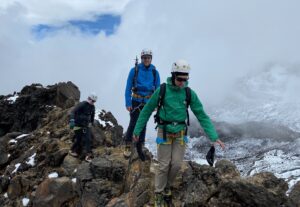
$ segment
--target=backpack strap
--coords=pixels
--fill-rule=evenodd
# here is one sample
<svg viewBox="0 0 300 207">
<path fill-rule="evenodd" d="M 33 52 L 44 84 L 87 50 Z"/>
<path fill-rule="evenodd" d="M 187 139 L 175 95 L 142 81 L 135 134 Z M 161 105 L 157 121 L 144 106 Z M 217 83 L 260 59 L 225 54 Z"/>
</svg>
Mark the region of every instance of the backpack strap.
<svg viewBox="0 0 300 207">
<path fill-rule="evenodd" d="M 191 99 L 191 89 L 188 87 L 185 88 L 186 96 L 186 101 L 185 99 L 186 105 L 187 119 L 187 123 L 188 127 L 190 125 L 189 118 L 189 113 L 188 109 L 190 105 Z"/>
<path fill-rule="evenodd" d="M 155 117 L 154 115 L 155 121 L 155 123 L 159 124 L 161 120 L 160 121 L 159 112 L 163 104 L 166 91 L 166 83 L 162 83 L 160 86 L 159 97 L 157 105 L 158 106 L 157 109 Z"/>
<path fill-rule="evenodd" d="M 136 92 L 137 90 L 137 79 L 139 70 L 138 69 L 138 60 L 136 56 L 135 66 L 134 77 L 132 81 L 132 92 Z"/>
<path fill-rule="evenodd" d="M 160 122 L 162 121 L 159 116 L 159 112 L 164 103 L 164 99 L 166 91 L 166 83 L 164 83 L 160 85 L 160 89 L 159 96 L 157 112 L 155 116 L 155 121 L 157 124 L 156 128 L 157 126 L 158 128 L 158 124 L 163 124 L 163 139 L 166 140 L 166 129 L 167 123 L 165 122 Z"/>
<path fill-rule="evenodd" d="M 156 80 L 157 76 L 156 78 L 157 74 L 157 71 L 155 65 L 153 69 L 152 68 L 153 80 L 153 90 L 154 88 L 153 92 L 156 88 Z"/>
</svg>

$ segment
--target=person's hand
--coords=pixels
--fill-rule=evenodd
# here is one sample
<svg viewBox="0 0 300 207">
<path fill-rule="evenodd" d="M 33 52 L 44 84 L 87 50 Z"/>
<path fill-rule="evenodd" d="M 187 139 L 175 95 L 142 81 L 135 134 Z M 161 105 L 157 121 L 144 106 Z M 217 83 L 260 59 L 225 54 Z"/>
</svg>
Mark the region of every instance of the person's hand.
<svg viewBox="0 0 300 207">
<path fill-rule="evenodd" d="M 219 144 L 224 151 L 225 147 L 225 144 L 219 139 L 217 140 L 215 140 L 217 141 L 212 144 L 216 145 L 214 144 Z"/>
<path fill-rule="evenodd" d="M 75 120 L 74 119 L 70 119 L 69 124 L 70 129 L 73 129 L 75 126 Z"/>
<path fill-rule="evenodd" d="M 134 134 L 132 138 L 133 142 L 136 142 L 136 144 L 139 140 L 139 136 L 135 135 Z"/>
<path fill-rule="evenodd" d="M 130 112 L 131 112 L 132 108 L 131 106 L 125 108 Z"/>
</svg>

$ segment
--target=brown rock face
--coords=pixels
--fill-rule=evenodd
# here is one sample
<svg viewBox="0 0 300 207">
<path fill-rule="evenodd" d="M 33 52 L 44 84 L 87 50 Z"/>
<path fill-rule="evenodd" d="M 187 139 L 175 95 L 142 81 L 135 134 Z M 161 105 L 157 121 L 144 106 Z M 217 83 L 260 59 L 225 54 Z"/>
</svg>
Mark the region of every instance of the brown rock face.
<svg viewBox="0 0 300 207">
<path fill-rule="evenodd" d="M 298 181 L 295 185 L 290 193 L 289 197 L 291 205 L 292 206 L 300 207 L 300 181 Z"/>
<path fill-rule="evenodd" d="M 38 207 L 42 206 L 44 207 L 48 207 L 60 206 L 69 200 L 71 200 L 75 195 L 73 187 L 72 182 L 69 178 L 65 177 L 60 177 L 62 178 L 47 179 L 41 183 L 38 187 L 36 191 L 36 197 L 33 201 L 33 206 Z"/>
<path fill-rule="evenodd" d="M 33 84 L 30 86 L 26 86 L 22 89 L 20 93 L 16 94 L 18 97 L 15 102 L 11 101 L 8 98 L 11 96 L 2 96 L 0 99 L 0 136 L 8 132 L 13 131 L 20 131 L 28 133 L 36 129 L 42 121 L 47 115 L 54 107 L 67 108 L 73 106 L 75 102 L 79 100 L 80 96 L 80 93 L 77 87 L 71 81 L 66 83 L 61 83 L 51 86 L 44 87 L 39 84 Z"/>
</svg>

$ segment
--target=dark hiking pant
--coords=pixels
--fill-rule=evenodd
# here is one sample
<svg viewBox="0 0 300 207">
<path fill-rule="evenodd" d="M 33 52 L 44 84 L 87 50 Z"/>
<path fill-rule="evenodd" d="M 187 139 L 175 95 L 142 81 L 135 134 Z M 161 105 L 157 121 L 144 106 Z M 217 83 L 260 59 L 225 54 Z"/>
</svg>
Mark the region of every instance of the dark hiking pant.
<svg viewBox="0 0 300 207">
<path fill-rule="evenodd" d="M 132 140 L 133 132 L 137 121 L 140 113 L 144 106 L 144 104 L 142 104 L 139 102 L 132 100 L 132 110 L 130 113 L 130 121 L 126 134 L 125 140 L 126 144 L 131 144 Z M 137 152 L 141 160 L 143 161 L 145 160 L 145 156 L 142 150 L 145 140 L 146 129 L 146 125 L 139 136 L 139 140 L 136 144 L 136 146 Z"/>
<path fill-rule="evenodd" d="M 85 127 L 87 128 L 81 128 L 77 130 L 73 131 L 75 132 L 74 142 L 71 148 L 72 151 L 75 152 L 83 157 L 84 157 L 89 153 L 91 153 L 91 132 L 89 127 Z"/>
</svg>

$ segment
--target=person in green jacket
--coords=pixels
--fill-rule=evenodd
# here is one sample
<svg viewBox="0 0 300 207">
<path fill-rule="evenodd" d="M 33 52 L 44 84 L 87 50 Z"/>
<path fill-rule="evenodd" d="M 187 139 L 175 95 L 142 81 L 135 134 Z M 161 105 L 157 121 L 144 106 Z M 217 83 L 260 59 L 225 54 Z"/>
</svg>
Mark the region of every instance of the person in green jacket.
<svg viewBox="0 0 300 207">
<path fill-rule="evenodd" d="M 163 101 L 163 105 L 159 108 L 158 114 L 159 118 L 157 138 L 157 149 L 158 169 L 155 176 L 155 206 L 164 206 L 164 198 L 169 196 L 170 198 L 173 181 L 175 180 L 177 174 L 180 170 L 184 156 L 187 140 L 187 123 L 186 125 L 187 116 L 186 99 L 188 82 L 190 70 L 189 64 L 184 60 L 179 60 L 172 64 L 172 68 L 171 77 L 167 78 L 167 82 L 165 86 L 165 93 Z M 225 145 L 218 137 L 218 135 L 210 119 L 205 112 L 201 103 L 195 92 L 190 88 L 190 107 L 193 112 L 211 141 L 215 144 L 219 144 L 224 149 Z M 148 102 L 144 107 L 139 117 L 133 133 L 133 140 L 138 141 L 142 130 L 148 121 L 152 113 L 158 106 L 162 84 L 161 87 L 156 90 Z"/>
</svg>

